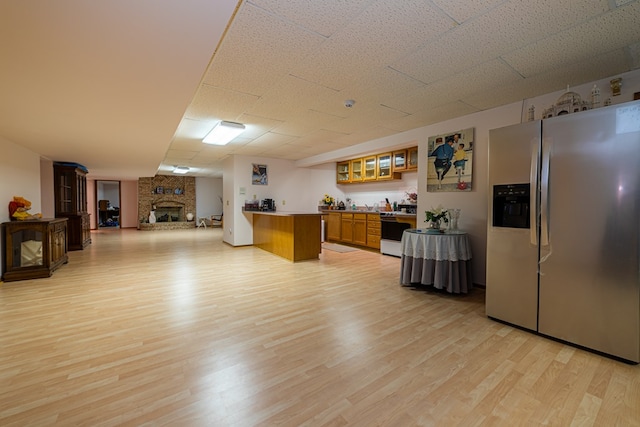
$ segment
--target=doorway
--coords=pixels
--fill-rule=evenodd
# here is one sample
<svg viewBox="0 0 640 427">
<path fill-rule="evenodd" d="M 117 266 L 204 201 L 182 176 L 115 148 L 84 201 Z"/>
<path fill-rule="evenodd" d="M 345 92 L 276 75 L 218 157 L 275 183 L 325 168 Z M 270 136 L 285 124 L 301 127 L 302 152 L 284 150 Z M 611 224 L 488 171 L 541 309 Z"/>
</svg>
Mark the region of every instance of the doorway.
<svg viewBox="0 0 640 427">
<path fill-rule="evenodd" d="M 97 224 L 98 229 L 116 229 L 120 228 L 120 213 L 121 209 L 120 202 L 121 198 L 120 189 L 120 181 L 102 180 L 96 180 L 96 196 L 95 200 L 97 201 L 96 212 L 98 213 Z"/>
</svg>

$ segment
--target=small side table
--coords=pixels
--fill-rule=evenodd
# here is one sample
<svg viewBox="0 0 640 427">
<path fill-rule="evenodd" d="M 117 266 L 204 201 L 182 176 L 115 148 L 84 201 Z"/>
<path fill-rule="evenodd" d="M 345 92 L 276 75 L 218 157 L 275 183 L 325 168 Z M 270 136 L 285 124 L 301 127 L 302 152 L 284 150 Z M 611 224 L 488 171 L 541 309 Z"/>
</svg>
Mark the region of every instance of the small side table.
<svg viewBox="0 0 640 427">
<path fill-rule="evenodd" d="M 401 242 L 401 258 L 400 283 L 407 286 L 420 285 L 432 286 L 438 289 L 443 289 L 451 293 L 467 293 L 472 287 L 471 248 L 467 233 L 460 231 L 448 231 L 443 233 L 427 229 L 409 229 L 404 231 Z"/>
</svg>

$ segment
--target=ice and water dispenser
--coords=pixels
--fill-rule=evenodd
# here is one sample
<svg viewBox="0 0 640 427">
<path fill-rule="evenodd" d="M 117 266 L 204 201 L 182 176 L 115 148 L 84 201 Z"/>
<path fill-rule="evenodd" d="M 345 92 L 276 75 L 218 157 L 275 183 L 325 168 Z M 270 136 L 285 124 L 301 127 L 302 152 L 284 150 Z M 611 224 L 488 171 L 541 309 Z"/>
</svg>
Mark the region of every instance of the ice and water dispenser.
<svg viewBox="0 0 640 427">
<path fill-rule="evenodd" d="M 525 228 L 530 228 L 530 186 L 527 182 L 526 184 L 517 184 L 495 185 L 493 188 L 493 216 L 492 223 L 494 227 Z"/>
</svg>

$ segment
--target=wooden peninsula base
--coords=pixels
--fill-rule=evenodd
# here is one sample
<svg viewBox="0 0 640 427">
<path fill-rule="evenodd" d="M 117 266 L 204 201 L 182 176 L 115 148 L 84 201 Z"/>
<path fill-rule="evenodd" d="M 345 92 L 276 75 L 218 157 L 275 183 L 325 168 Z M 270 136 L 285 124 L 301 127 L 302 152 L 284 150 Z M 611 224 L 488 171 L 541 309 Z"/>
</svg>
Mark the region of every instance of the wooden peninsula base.
<svg viewBox="0 0 640 427">
<path fill-rule="evenodd" d="M 294 262 L 303 260 L 318 259 L 321 252 L 321 222 L 322 214 L 306 213 L 251 212 L 253 216 L 253 245 Z"/>
</svg>

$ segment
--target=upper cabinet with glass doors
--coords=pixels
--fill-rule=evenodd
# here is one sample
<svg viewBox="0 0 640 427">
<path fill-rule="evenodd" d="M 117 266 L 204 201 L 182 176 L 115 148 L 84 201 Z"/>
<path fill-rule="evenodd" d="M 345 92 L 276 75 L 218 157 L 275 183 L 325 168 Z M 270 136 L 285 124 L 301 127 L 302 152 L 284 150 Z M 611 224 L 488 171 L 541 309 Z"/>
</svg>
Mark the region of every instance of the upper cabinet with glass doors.
<svg viewBox="0 0 640 427">
<path fill-rule="evenodd" d="M 337 182 L 338 184 L 343 183 L 349 183 L 350 181 L 350 161 L 344 161 L 342 162 L 338 162 L 337 165 Z"/>
<path fill-rule="evenodd" d="M 394 151 L 392 157 L 392 163 L 393 171 L 402 171 L 406 170 L 406 159 L 407 151 L 405 150 L 401 150 L 397 151 Z"/>
<path fill-rule="evenodd" d="M 341 184 L 365 182 L 401 179 L 402 172 L 417 171 L 417 156 L 418 150 L 416 146 L 411 148 L 398 150 L 392 152 L 379 154 L 337 163 L 337 183 Z"/>
<path fill-rule="evenodd" d="M 371 156 L 369 157 L 365 157 L 363 161 L 364 161 L 364 181 L 371 181 L 377 179 L 377 169 L 376 171 L 377 163 L 377 156 Z"/>
<path fill-rule="evenodd" d="M 354 159 L 350 161 L 351 171 L 351 177 L 350 182 L 354 183 L 357 182 L 362 182 L 364 178 L 363 173 L 363 159 L 359 158 L 360 159 Z"/>
</svg>

